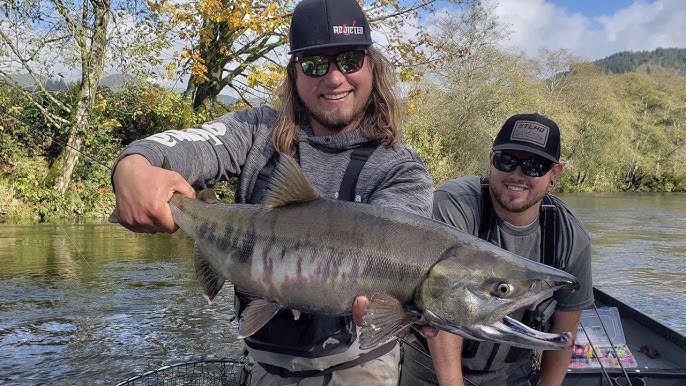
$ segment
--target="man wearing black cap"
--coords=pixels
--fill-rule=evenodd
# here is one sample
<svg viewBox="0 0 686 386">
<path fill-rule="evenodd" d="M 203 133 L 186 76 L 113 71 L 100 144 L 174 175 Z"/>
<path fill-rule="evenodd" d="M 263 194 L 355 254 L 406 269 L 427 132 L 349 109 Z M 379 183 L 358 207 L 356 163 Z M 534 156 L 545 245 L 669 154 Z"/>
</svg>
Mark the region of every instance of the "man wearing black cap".
<svg viewBox="0 0 686 386">
<path fill-rule="evenodd" d="M 388 62 L 372 44 L 368 21 L 356 0 L 304 0 L 295 7 L 290 30 L 290 59 L 286 69 L 287 74 L 278 91 L 279 109 L 263 107 L 232 112 L 193 129 L 160 133 L 132 143 L 118 157 L 112 178 L 117 200 L 117 217 L 122 225 L 136 232 L 173 232 L 177 229 L 167 202 L 175 191 L 193 198 L 195 190 L 237 177 L 236 202 L 259 204 L 279 153 L 294 155 L 311 182 L 323 197 L 391 207 L 430 216 L 432 179 L 414 150 L 401 143 L 398 127 L 398 103 L 392 88 L 394 76 Z M 325 317 L 303 314 L 296 319 L 290 311 L 278 312 L 264 327 L 244 341 L 254 361 L 252 385 L 366 384 L 395 385 L 398 380 L 399 349 L 396 341 L 373 350 L 360 350 L 352 317 Z M 253 299 L 238 290 L 236 294 L 239 315 Z M 173 171 L 160 168 L 166 161 Z"/>
<path fill-rule="evenodd" d="M 575 275 L 581 283 L 581 288 L 575 292 L 560 290 L 533 310 L 521 310 L 511 315 L 537 328 L 558 332 L 569 331 L 575 334 L 582 310 L 593 303 L 590 240 L 582 225 L 562 201 L 549 193 L 563 169 L 560 159 L 560 132 L 556 123 L 540 114 L 518 114 L 507 120 L 496 137 L 490 156 L 489 178 L 483 179 L 476 176 L 463 177 L 443 183 L 434 192 L 433 217 L 519 255 L 557 267 Z M 572 351 L 544 351 L 539 368 L 533 351 L 485 342 L 472 341 L 441 331 L 434 339 L 427 339 L 411 334 L 405 347 L 400 385 L 436 385 L 440 379 L 440 385 L 560 385 L 565 375 Z"/>
</svg>

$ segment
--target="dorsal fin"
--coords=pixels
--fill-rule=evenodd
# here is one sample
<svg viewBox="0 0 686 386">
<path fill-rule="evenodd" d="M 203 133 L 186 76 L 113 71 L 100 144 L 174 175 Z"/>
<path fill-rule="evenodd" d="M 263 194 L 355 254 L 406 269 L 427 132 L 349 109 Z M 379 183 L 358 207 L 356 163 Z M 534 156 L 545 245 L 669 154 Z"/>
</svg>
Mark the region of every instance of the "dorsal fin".
<svg viewBox="0 0 686 386">
<path fill-rule="evenodd" d="M 219 203 L 219 201 L 217 197 L 213 188 L 205 188 L 196 194 L 196 198 L 201 201 L 205 203 Z"/>
<path fill-rule="evenodd" d="M 288 155 L 281 153 L 268 185 L 263 202 L 263 205 L 267 207 L 276 207 L 301 202 L 305 202 L 317 199 L 319 194 L 309 181 L 296 161 Z"/>
</svg>

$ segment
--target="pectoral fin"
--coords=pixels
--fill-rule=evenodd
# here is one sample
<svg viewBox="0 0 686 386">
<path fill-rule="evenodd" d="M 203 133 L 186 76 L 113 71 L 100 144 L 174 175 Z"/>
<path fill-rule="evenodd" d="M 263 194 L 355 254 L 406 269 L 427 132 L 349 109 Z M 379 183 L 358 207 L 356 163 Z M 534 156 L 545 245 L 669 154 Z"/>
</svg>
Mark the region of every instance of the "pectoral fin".
<svg viewBox="0 0 686 386">
<path fill-rule="evenodd" d="M 222 277 L 215 272 L 204 257 L 196 245 L 194 248 L 194 254 L 193 259 L 196 276 L 198 279 L 202 289 L 204 297 L 206 298 L 209 304 L 211 304 L 216 296 L 223 286 L 225 282 L 225 278 Z"/>
<path fill-rule="evenodd" d="M 360 336 L 359 340 L 361 349 L 367 349 L 375 347 L 397 337 L 401 332 L 419 319 L 417 314 L 404 307 L 402 303 L 395 298 L 387 295 L 379 294 L 371 297 L 362 320 L 363 325 L 360 329 Z"/>
<path fill-rule="evenodd" d="M 282 307 L 276 303 L 271 302 L 264 299 L 257 299 L 250 302 L 243 312 L 239 322 L 238 337 L 241 339 L 252 335 L 266 324 Z"/>
</svg>

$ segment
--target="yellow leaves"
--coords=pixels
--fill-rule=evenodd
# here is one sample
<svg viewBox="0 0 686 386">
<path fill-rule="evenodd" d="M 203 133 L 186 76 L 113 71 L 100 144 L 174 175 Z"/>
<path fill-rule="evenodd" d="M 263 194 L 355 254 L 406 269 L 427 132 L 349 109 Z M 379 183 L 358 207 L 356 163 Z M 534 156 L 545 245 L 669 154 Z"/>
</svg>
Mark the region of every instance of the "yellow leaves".
<svg viewBox="0 0 686 386">
<path fill-rule="evenodd" d="M 272 63 L 259 66 L 252 66 L 251 70 L 247 78 L 248 87 L 255 88 L 260 87 L 268 89 L 272 89 L 280 82 L 283 77 L 283 69 L 279 66 Z"/>
<path fill-rule="evenodd" d="M 97 95 L 96 93 L 95 103 L 93 107 L 94 110 L 101 113 L 104 112 L 107 106 L 107 100 L 104 98 L 102 94 L 98 93 Z"/>
<path fill-rule="evenodd" d="M 166 5 L 164 0 L 159 2 L 155 1 L 147 1 L 147 5 L 150 10 L 156 13 L 163 13 L 168 11 L 170 7 L 166 6 Z"/>
<path fill-rule="evenodd" d="M 198 84 L 209 81 L 207 74 L 208 70 L 205 64 L 205 60 L 197 53 L 189 51 L 186 48 L 180 56 L 185 59 L 189 59 L 192 64 L 191 75 L 195 77 Z"/>
<path fill-rule="evenodd" d="M 403 110 L 404 114 L 409 114 L 414 112 L 418 110 L 419 106 L 418 107 L 417 101 L 421 100 L 425 93 L 426 92 L 422 90 L 417 88 L 412 88 L 407 94 L 406 98 L 406 102 L 404 106 L 403 105 Z"/>
<path fill-rule="evenodd" d="M 218 49 L 219 53 L 224 56 L 228 56 L 227 57 L 231 55 L 231 47 L 225 44 L 221 44 Z"/>
<path fill-rule="evenodd" d="M 277 28 L 285 23 L 284 19 L 281 16 L 280 9 L 274 3 L 270 3 L 261 11 L 257 14 L 255 19 L 255 23 L 251 26 L 257 33 L 262 34 L 275 31 Z"/>
<path fill-rule="evenodd" d="M 18 116 L 22 113 L 23 109 L 23 107 L 18 105 L 14 105 L 16 106 L 11 106 L 8 111 L 10 115 L 17 116 Z"/>
<path fill-rule="evenodd" d="M 174 73 L 176 70 L 177 66 L 175 62 L 168 63 L 170 64 L 165 65 L 165 69 L 167 73 L 167 78 L 171 80 L 172 79 L 174 79 Z"/>
<path fill-rule="evenodd" d="M 112 118 L 111 119 L 107 119 L 101 122 L 100 125 L 103 129 L 117 128 L 121 128 L 122 126 L 120 122 L 116 119 Z"/>
<path fill-rule="evenodd" d="M 191 75 L 196 77 L 196 83 L 200 84 L 209 81 L 209 77 L 207 75 L 207 67 L 203 64 L 199 62 L 194 62 L 194 63 L 191 70 Z"/>
<path fill-rule="evenodd" d="M 379 6 L 384 7 L 391 5 L 397 6 L 398 0 L 378 0 L 374 2 Z"/>
<path fill-rule="evenodd" d="M 420 81 L 422 77 L 422 73 L 416 71 L 412 68 L 408 67 L 405 67 L 400 70 L 399 77 L 402 82 L 416 82 Z"/>
<path fill-rule="evenodd" d="M 250 25 L 251 21 L 259 23 L 259 20 L 250 1 L 242 0 L 229 2 L 220 0 L 201 0 L 196 7 L 196 11 L 201 18 L 216 23 L 226 23 L 231 30 L 247 29 L 255 27 Z"/>
</svg>

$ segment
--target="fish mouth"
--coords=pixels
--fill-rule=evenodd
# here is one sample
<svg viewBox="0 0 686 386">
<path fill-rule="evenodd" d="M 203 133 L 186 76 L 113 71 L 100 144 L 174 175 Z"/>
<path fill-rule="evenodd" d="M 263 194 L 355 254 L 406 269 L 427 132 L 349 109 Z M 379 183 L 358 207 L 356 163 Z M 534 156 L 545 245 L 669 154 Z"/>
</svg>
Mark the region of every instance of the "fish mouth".
<svg viewBox="0 0 686 386">
<path fill-rule="evenodd" d="M 506 315 L 502 320 L 490 325 L 470 325 L 462 327 L 458 334 L 474 340 L 485 340 L 525 348 L 537 350 L 560 350 L 570 348 L 573 344 L 573 339 L 571 333 L 567 332 L 561 333 L 547 333 L 536 330 Z"/>
<path fill-rule="evenodd" d="M 579 288 L 580 285 L 576 278 L 564 276 L 544 280 L 539 283 L 540 288 L 538 293 L 513 304 L 500 315 L 505 314 L 493 323 L 489 325 L 476 324 L 463 326 L 459 329 L 462 336 L 476 340 L 483 340 L 506 344 L 512 346 L 537 350 L 558 350 L 570 348 L 573 344 L 573 338 L 570 332 L 556 333 L 548 333 L 539 331 L 517 320 L 506 315 L 510 313 L 528 306 L 535 305 L 550 297 L 557 289 L 567 288 L 573 291 Z"/>
</svg>

